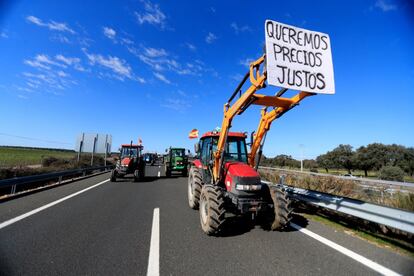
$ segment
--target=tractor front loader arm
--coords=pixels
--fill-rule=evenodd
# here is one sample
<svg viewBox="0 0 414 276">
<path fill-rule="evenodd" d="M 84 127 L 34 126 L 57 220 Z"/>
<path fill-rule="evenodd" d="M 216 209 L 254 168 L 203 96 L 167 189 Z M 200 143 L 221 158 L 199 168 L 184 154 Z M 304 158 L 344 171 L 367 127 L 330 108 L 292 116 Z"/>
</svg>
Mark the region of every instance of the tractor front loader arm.
<svg viewBox="0 0 414 276">
<path fill-rule="evenodd" d="M 247 79 L 245 77 L 228 101 L 224 106 L 224 117 L 222 123 L 220 135 L 218 141 L 217 149 L 214 154 L 213 175 L 213 180 L 216 184 L 220 179 L 221 171 L 223 167 L 224 155 L 224 148 L 227 141 L 227 137 L 233 118 L 237 115 L 242 113 L 252 102 L 252 97 L 257 90 L 263 88 L 266 78 L 266 74 L 260 74 L 260 66 L 264 61 L 264 55 L 255 61 L 250 64 L 249 74 L 249 78 L 251 83 L 250 87 L 242 94 L 234 104 L 230 106 L 231 102 L 236 95 L 241 87 Z"/>
<path fill-rule="evenodd" d="M 232 95 L 224 106 L 224 116 L 219 137 L 216 151 L 214 153 L 214 159 L 212 171 L 213 173 L 213 182 L 218 183 L 221 179 L 224 166 L 224 150 L 227 140 L 228 133 L 233 119 L 236 115 L 241 115 L 251 104 L 265 106 L 262 110 L 260 122 L 256 133 L 256 137 L 253 142 L 248 158 L 249 166 L 255 167 L 256 160 L 255 158 L 258 151 L 262 146 L 263 139 L 270 128 L 272 122 L 294 107 L 298 105 L 300 101 L 309 96 L 315 95 L 314 93 L 304 92 L 300 92 L 290 98 L 285 98 L 281 96 L 288 90 L 283 88 L 283 89 L 274 96 L 256 94 L 257 91 L 265 87 L 265 82 L 267 78 L 266 70 L 259 70 L 265 59 L 265 54 L 258 59 L 250 64 L 249 72 L 245 76 Z M 241 88 L 248 78 L 251 84 L 246 91 L 241 92 Z M 231 103 L 238 93 L 239 97 L 231 106 Z M 272 107 L 273 110 L 267 111 L 267 107 Z"/>
<path fill-rule="evenodd" d="M 315 95 L 313 94 L 315 93 L 301 92 L 289 99 L 284 98 L 280 98 L 276 96 L 266 96 L 260 95 L 259 99 L 253 104 L 258 104 L 266 106 L 271 106 L 275 107 L 270 111 L 267 111 L 267 108 L 263 108 L 261 114 L 261 118 L 256 132 L 256 136 L 253 141 L 249 155 L 249 165 L 253 167 L 257 166 L 256 161 L 256 155 L 259 149 L 266 134 L 270 129 L 271 123 L 278 118 L 279 118 L 285 113 L 299 104 L 300 101 L 309 96 Z"/>
</svg>

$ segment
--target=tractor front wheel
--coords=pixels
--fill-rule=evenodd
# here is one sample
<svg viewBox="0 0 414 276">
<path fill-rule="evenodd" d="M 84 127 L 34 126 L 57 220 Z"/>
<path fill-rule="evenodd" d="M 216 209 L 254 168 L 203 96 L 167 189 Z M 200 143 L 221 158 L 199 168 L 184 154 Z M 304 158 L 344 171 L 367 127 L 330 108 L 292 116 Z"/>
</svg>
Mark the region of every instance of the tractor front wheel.
<svg viewBox="0 0 414 276">
<path fill-rule="evenodd" d="M 270 194 L 273 202 L 273 207 L 274 205 L 273 211 L 270 216 L 270 224 L 271 222 L 270 229 L 273 230 L 281 230 L 289 225 L 292 210 L 290 205 L 290 201 L 285 191 L 278 187 L 269 187 Z"/>
<path fill-rule="evenodd" d="M 116 182 L 116 180 L 117 174 L 115 169 L 111 171 L 111 175 L 110 180 L 112 182 Z"/>
<path fill-rule="evenodd" d="M 196 210 L 199 208 L 200 192 L 201 194 L 202 184 L 202 180 L 201 175 L 197 167 L 191 167 L 190 172 L 188 178 L 188 203 L 190 208 Z"/>
<path fill-rule="evenodd" d="M 225 219 L 225 207 L 224 196 L 222 191 L 219 187 L 211 185 L 204 185 L 201 192 L 200 201 L 200 221 L 202 229 L 207 235 L 217 235 L 221 232 L 224 225 Z"/>
<path fill-rule="evenodd" d="M 166 166 L 165 171 L 166 177 L 171 177 L 171 170 L 169 170 Z"/>
</svg>

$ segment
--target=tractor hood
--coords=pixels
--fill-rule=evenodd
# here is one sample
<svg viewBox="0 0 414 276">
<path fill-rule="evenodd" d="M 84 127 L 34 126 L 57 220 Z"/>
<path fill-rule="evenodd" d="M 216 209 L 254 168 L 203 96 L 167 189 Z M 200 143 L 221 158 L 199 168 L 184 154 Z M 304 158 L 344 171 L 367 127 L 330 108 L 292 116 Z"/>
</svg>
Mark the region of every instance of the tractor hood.
<svg viewBox="0 0 414 276">
<path fill-rule="evenodd" d="M 126 166 L 128 166 L 132 159 L 133 158 L 128 157 L 124 157 L 121 161 L 121 165 Z"/>
<path fill-rule="evenodd" d="M 247 164 L 242 162 L 228 162 L 225 164 L 226 172 L 229 174 L 233 176 L 242 177 L 260 177 L 257 171 L 255 170 Z"/>
<path fill-rule="evenodd" d="M 260 176 L 257 171 L 252 168 L 248 164 L 240 162 L 227 162 L 225 165 L 225 186 L 228 191 L 234 191 L 237 185 L 260 185 L 261 181 Z"/>
</svg>

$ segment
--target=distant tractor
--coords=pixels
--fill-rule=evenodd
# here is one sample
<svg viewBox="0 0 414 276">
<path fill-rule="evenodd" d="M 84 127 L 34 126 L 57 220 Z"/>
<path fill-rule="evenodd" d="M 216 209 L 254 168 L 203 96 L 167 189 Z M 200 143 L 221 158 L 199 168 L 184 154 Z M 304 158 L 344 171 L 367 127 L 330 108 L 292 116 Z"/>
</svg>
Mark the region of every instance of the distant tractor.
<svg viewBox="0 0 414 276">
<path fill-rule="evenodd" d="M 188 157 L 186 154 L 186 149 L 182 148 L 174 148 L 170 147 L 169 149 L 166 149 L 166 156 L 165 154 L 164 159 L 165 173 L 167 177 L 171 177 L 172 172 L 180 172 L 183 176 L 187 176 L 188 174 Z"/>
<path fill-rule="evenodd" d="M 132 144 L 132 140 L 130 144 L 125 144 L 121 145 L 120 152 L 120 158 L 116 164 L 116 168 L 112 170 L 111 175 L 111 181 L 116 182 L 117 178 L 122 178 L 129 174 L 132 174 L 134 178 L 134 181 L 142 181 L 145 177 L 145 162 L 142 154 L 143 146 L 141 145 Z"/>
</svg>

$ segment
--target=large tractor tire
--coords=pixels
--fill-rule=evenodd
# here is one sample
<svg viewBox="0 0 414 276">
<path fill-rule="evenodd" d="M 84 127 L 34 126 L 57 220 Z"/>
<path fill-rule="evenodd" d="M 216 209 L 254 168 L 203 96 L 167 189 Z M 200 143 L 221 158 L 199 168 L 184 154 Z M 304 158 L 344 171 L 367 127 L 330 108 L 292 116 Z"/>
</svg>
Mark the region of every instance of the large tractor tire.
<svg viewBox="0 0 414 276">
<path fill-rule="evenodd" d="M 224 224 L 225 220 L 225 207 L 224 196 L 222 191 L 219 187 L 211 185 L 204 185 L 201 192 L 200 199 L 200 221 L 202 229 L 207 235 L 218 235 L 223 229 Z"/>
<path fill-rule="evenodd" d="M 188 169 L 186 168 L 181 172 L 182 176 L 187 177 L 188 175 Z"/>
<path fill-rule="evenodd" d="M 288 226 L 290 221 L 291 217 L 292 210 L 290 205 L 290 201 L 285 191 L 278 187 L 269 187 L 270 195 L 272 199 L 274 207 L 270 215 L 270 230 L 281 230 Z"/>
<path fill-rule="evenodd" d="M 201 190 L 202 188 L 202 178 L 198 168 L 194 167 L 191 167 L 190 172 L 188 178 L 188 203 L 190 208 L 196 210 L 199 208 L 199 203 Z"/>
<path fill-rule="evenodd" d="M 171 177 L 171 171 L 166 165 L 165 170 L 166 177 Z"/>
<path fill-rule="evenodd" d="M 138 169 L 134 171 L 134 182 L 143 181 L 145 177 L 145 169 Z"/>
<path fill-rule="evenodd" d="M 117 176 L 117 174 L 115 169 L 114 168 L 111 172 L 110 182 L 111 181 L 112 182 L 116 182 L 117 178 L 116 180 Z"/>
</svg>

